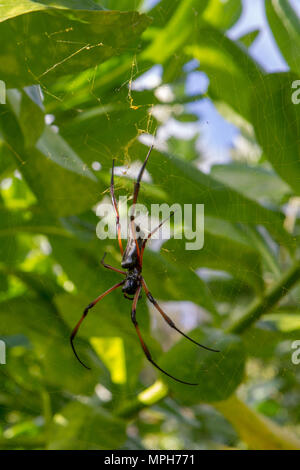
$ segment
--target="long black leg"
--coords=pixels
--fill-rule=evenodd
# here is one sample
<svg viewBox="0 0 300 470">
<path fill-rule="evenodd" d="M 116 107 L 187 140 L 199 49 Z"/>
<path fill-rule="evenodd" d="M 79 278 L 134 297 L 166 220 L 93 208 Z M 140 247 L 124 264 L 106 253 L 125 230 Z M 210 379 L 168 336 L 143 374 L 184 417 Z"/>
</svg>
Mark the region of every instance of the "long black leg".
<svg viewBox="0 0 300 470">
<path fill-rule="evenodd" d="M 136 181 L 134 187 L 133 202 L 133 206 L 135 206 L 138 196 L 140 186 L 140 182 L 142 178 L 143 173 L 145 169 L 147 162 L 153 148 L 153 146 L 152 144 L 148 152 L 145 160 L 140 170 Z"/>
<path fill-rule="evenodd" d="M 101 261 L 101 263 L 104 267 L 108 269 L 119 273 L 125 275 L 127 274 L 126 271 L 119 270 L 119 269 L 105 263 L 104 262 L 104 261 L 106 254 L 105 252 Z"/>
<path fill-rule="evenodd" d="M 170 219 L 174 216 L 174 212 L 172 212 L 169 216 L 162 221 L 154 230 L 149 233 L 146 239 L 144 239 L 142 244 L 140 258 L 141 258 L 141 262 L 142 264 L 143 255 L 146 244 L 152 236 L 166 221 Z"/>
<path fill-rule="evenodd" d="M 203 345 L 197 342 L 180 330 L 175 324 L 172 320 L 161 308 L 153 297 L 148 288 L 143 278 L 142 280 L 142 284 L 146 294 L 149 300 L 155 307 L 159 312 L 167 323 L 174 329 L 183 336 L 192 342 L 200 347 L 209 351 L 216 352 L 220 352 L 220 351 Z"/>
<path fill-rule="evenodd" d="M 145 343 L 140 332 L 138 324 L 136 318 L 136 311 L 137 301 L 138 301 L 141 288 L 141 286 L 140 285 L 134 297 L 131 314 L 131 318 L 134 325 L 140 341 L 141 345 L 146 357 L 150 363 L 164 374 L 176 381 L 183 384 L 192 385 L 194 386 L 199 384 L 191 383 L 187 382 L 179 379 L 173 376 L 164 370 L 155 363 L 146 344 Z"/>
<path fill-rule="evenodd" d="M 85 308 L 84 312 L 82 316 L 77 324 L 73 330 L 71 335 L 70 337 L 70 341 L 72 349 L 77 359 L 85 368 L 90 369 L 89 367 L 88 367 L 82 362 L 77 353 L 74 346 L 73 341 L 77 333 L 80 326 L 84 319 L 87 315 L 89 310 L 99 301 L 104 297 L 119 287 L 124 284 L 125 280 L 115 285 L 105 292 L 99 296 Z"/>
<path fill-rule="evenodd" d="M 131 229 L 132 235 L 135 241 L 137 252 L 137 257 L 141 268 L 141 256 L 140 249 L 136 236 L 136 231 L 134 222 L 135 218 L 135 207 L 137 200 L 139 192 L 140 186 L 140 182 L 147 163 L 149 157 L 153 148 L 153 144 L 149 150 L 147 154 L 146 158 L 140 170 L 136 181 L 134 185 L 133 201 L 131 214 L 130 218 L 131 224 Z"/>
<path fill-rule="evenodd" d="M 120 219 L 119 215 L 118 206 L 115 195 L 114 188 L 114 159 L 113 161 L 111 179 L 110 190 L 112 201 L 116 216 L 116 225 L 118 237 L 118 240 L 121 253 L 123 256 L 123 248 L 121 236 L 121 226 L 119 221 Z"/>
</svg>

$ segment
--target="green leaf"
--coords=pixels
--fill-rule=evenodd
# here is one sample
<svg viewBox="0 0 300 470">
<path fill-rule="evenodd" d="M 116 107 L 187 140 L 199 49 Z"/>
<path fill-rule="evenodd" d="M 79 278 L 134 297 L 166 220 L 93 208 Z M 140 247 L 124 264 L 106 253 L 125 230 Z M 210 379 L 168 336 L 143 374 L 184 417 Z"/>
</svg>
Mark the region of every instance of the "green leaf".
<svg viewBox="0 0 300 470">
<path fill-rule="evenodd" d="M 124 443 L 126 439 L 126 435 L 125 422 L 112 416 L 108 411 L 106 411 L 99 406 L 95 407 L 78 402 L 74 402 L 67 405 L 55 415 L 50 428 L 50 434 L 48 448 L 50 450 L 89 450 L 116 449 L 121 447 Z"/>
<path fill-rule="evenodd" d="M 1 179 L 7 173 L 11 172 L 14 168 L 15 169 L 16 165 L 14 161 L 13 156 L 10 149 L 6 145 L 5 141 L 0 141 L 0 171 Z"/>
<path fill-rule="evenodd" d="M 164 255 L 168 260 L 175 262 L 179 265 L 186 266 L 194 270 L 204 267 L 228 272 L 238 279 L 240 279 L 260 293 L 263 289 L 263 283 L 261 275 L 261 264 L 260 255 L 252 248 L 243 243 L 233 240 L 225 234 L 222 233 L 216 234 L 205 232 L 203 249 L 197 250 L 186 250 L 185 246 L 186 240 L 178 240 L 172 239 L 164 245 L 165 250 Z M 222 220 L 218 226 L 222 228 Z"/>
<path fill-rule="evenodd" d="M 176 256 L 172 257 L 167 257 L 149 250 L 145 250 L 144 258 L 143 273 L 148 286 L 152 293 L 152 295 L 158 299 L 166 301 L 191 301 L 203 307 L 215 316 L 217 316 L 216 308 L 214 304 L 214 300 L 206 284 L 193 270 L 189 265 L 185 264 L 183 260 L 177 260 Z M 161 283 L 162 276 L 164 279 L 164 284 Z"/>
<path fill-rule="evenodd" d="M 42 104 L 38 105 L 34 100 L 35 95 L 38 87 L 33 86 L 31 87 L 27 87 L 27 91 L 9 90 L 7 92 L 8 103 L 9 102 L 13 110 L 18 119 L 24 138 L 24 144 L 26 147 L 30 147 L 34 145 L 42 133 L 45 125 L 45 118 Z"/>
<path fill-rule="evenodd" d="M 185 52 L 192 57 L 197 59 L 200 63 L 199 69 L 205 72 L 210 79 L 209 92 L 210 96 L 215 100 L 225 101 L 236 111 L 249 121 L 252 98 L 251 91 L 253 88 L 253 81 L 262 76 L 262 71 L 256 63 L 247 52 L 245 47 L 237 42 L 231 40 L 223 33 L 215 28 L 204 23 L 200 25 L 197 35 L 197 40 L 191 45 L 185 46 Z M 239 92 L 243 89 L 243 93 Z"/>
<path fill-rule="evenodd" d="M 160 366 L 173 375 L 183 380 L 200 384 L 196 386 L 190 386 L 181 384 L 162 375 L 163 380 L 167 382 L 173 396 L 183 404 L 190 405 L 203 401 L 208 402 L 216 402 L 228 398 L 234 391 L 243 379 L 246 356 L 242 342 L 239 337 L 231 335 L 225 335 L 217 330 L 205 330 L 205 333 L 198 328 L 188 334 L 199 343 L 221 350 L 219 353 L 212 352 L 204 350 L 192 344 L 185 339 L 181 340 L 163 356 L 159 362 Z"/>
<path fill-rule="evenodd" d="M 53 235 L 57 235 L 70 238 L 70 234 L 55 220 L 48 217 L 42 216 L 39 214 L 35 214 L 34 208 L 28 208 L 28 210 L 18 211 L 10 211 L 4 208 L 0 210 L 0 237 L 12 237 L 20 232 L 38 234 Z"/>
<path fill-rule="evenodd" d="M 238 38 L 238 41 L 242 43 L 245 47 L 249 48 L 254 42 L 259 35 L 260 34 L 260 30 L 258 29 L 256 29 L 252 31 L 243 35 Z"/>
<path fill-rule="evenodd" d="M 224 165 L 214 165 L 211 170 L 211 175 L 216 179 L 238 191 L 247 197 L 258 202 L 277 204 L 275 205 L 281 204 L 286 197 L 290 195 L 291 189 L 275 172 L 257 165 L 249 165 L 238 162 Z"/>
<path fill-rule="evenodd" d="M 241 0 L 228 0 L 224 2 L 223 0 L 211 0 L 203 15 L 203 19 L 212 25 L 222 30 L 230 29 L 236 22 L 240 16 L 242 12 L 242 4 Z"/>
<path fill-rule="evenodd" d="M 292 187 L 296 194 L 300 194 L 300 188 L 299 184 L 300 174 L 299 156 L 300 154 L 300 107 L 292 103 L 292 83 L 298 77 L 291 73 L 276 73 L 267 75 L 263 81 L 259 80 L 253 84 L 252 103 L 252 120 L 258 141 L 262 147 L 266 156 L 278 174 L 284 180 Z"/>
<path fill-rule="evenodd" d="M 148 170 L 150 171 L 155 183 L 165 190 L 165 202 L 171 203 L 198 204 L 204 204 L 206 215 L 234 222 L 264 225 L 281 243 L 291 246 L 291 238 L 287 232 L 283 229 L 283 215 L 278 212 L 270 210 L 266 208 L 210 176 L 198 170 L 194 164 L 165 153 L 160 155 L 155 151 L 152 155 L 151 160 L 148 165 Z"/>
<path fill-rule="evenodd" d="M 300 440 L 283 427 L 261 415 L 253 410 L 234 395 L 225 401 L 220 403 L 216 403 L 216 409 L 220 411 L 234 427 L 250 449 L 257 450 L 261 450 L 265 449 L 272 450 L 298 450 L 300 446 Z"/>
<path fill-rule="evenodd" d="M 147 60 L 151 60 L 155 63 L 163 63 L 189 42 L 194 35 L 197 27 L 198 19 L 208 4 L 208 0 L 202 0 L 200 5 L 198 0 L 185 0 L 180 2 L 180 3 L 165 27 L 155 34 L 154 40 L 142 54 L 142 59 Z"/>
<path fill-rule="evenodd" d="M 100 161 L 103 168 L 110 173 L 113 158 L 123 158 L 128 153 L 128 149 L 139 135 L 139 129 L 147 129 L 150 133 L 154 131 L 156 121 L 153 120 L 149 121 L 148 105 L 137 106 L 138 109 L 133 109 L 127 101 L 127 90 L 125 94 L 119 94 L 106 106 L 98 106 L 82 112 L 71 119 L 63 116 L 57 121 L 62 135 L 72 146 L 74 150 L 84 162 L 90 165 L 95 161 Z M 97 174 L 101 182 L 102 172 Z M 102 189 L 106 189 L 109 183 L 109 178 L 107 178 L 107 186 Z M 122 100 L 126 101 L 120 104 Z"/>
<path fill-rule="evenodd" d="M 75 73 L 93 66 L 98 65 L 114 55 L 120 54 L 133 47 L 137 39 L 150 22 L 149 18 L 136 12 L 103 11 L 98 8 L 94 10 L 82 9 L 69 9 L 46 5 L 27 0 L 18 3 L 17 8 L 14 2 L 7 0 L 2 2 L 0 10 L 0 34 L 3 40 L 3 46 L 0 52 L 0 75 L 8 87 L 21 87 L 35 83 L 47 83 L 69 73 Z M 32 32 L 28 36 L 27 31 Z"/>
<path fill-rule="evenodd" d="M 75 359 L 71 349 L 69 339 L 71 331 L 65 324 L 59 316 L 52 303 L 22 296 L 1 303 L 1 333 L 7 335 L 25 335 L 30 341 L 40 361 L 41 370 L 39 379 L 56 388 L 65 389 L 72 393 L 91 394 L 99 377 L 99 367 L 95 368 L 95 362 L 92 370 L 88 371 L 81 366 Z M 82 379 L 78 380 L 78 373 Z"/>
<path fill-rule="evenodd" d="M 292 71 L 300 73 L 299 53 L 300 47 L 300 21 L 296 13 L 287 0 L 270 0 L 265 1 L 265 5 L 268 21 L 269 23 L 278 46 L 288 64 Z"/>
<path fill-rule="evenodd" d="M 66 142 L 49 127 L 47 126 L 39 140 L 36 147 L 25 148 L 25 138 L 22 132 L 22 127 L 13 113 L 6 107 L 6 112 L 0 116 L 0 121 L 8 146 L 18 165 L 20 171 L 31 189 L 44 209 L 57 217 L 76 214 L 84 211 L 96 203 L 99 197 L 97 179 Z"/>
</svg>

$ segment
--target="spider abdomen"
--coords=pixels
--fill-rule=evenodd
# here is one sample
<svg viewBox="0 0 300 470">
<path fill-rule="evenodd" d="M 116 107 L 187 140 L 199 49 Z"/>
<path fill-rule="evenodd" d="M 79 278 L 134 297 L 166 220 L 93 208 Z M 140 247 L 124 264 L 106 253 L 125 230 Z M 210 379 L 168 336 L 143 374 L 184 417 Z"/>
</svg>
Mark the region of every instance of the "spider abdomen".
<svg viewBox="0 0 300 470">
<path fill-rule="evenodd" d="M 135 268 L 133 269 L 128 271 L 125 281 L 124 286 L 123 284 L 122 291 L 125 293 L 129 295 L 134 295 L 140 285 L 140 274 L 139 269 Z"/>
</svg>

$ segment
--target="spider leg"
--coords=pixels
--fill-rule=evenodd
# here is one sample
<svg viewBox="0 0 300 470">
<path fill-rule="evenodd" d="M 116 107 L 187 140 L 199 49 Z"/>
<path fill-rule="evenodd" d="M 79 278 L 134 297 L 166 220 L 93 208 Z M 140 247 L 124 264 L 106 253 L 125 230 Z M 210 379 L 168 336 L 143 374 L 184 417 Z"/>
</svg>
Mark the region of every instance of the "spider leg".
<svg viewBox="0 0 300 470">
<path fill-rule="evenodd" d="M 140 182 L 144 171 L 149 157 L 153 148 L 153 146 L 152 144 L 148 152 L 145 160 L 141 168 L 137 178 L 136 182 L 134 186 L 133 202 L 133 206 L 135 206 L 138 196 L 140 186 Z"/>
<path fill-rule="evenodd" d="M 161 308 L 153 297 L 148 288 L 143 278 L 142 279 L 142 285 L 149 300 L 159 312 L 167 323 L 174 329 L 183 336 L 192 342 L 200 347 L 209 351 L 215 352 L 219 352 L 221 351 L 211 348 L 210 348 L 197 342 L 180 330 L 175 324 L 172 320 Z"/>
<path fill-rule="evenodd" d="M 105 255 L 106 257 L 106 252 L 105 252 L 101 261 L 101 264 L 106 268 L 112 270 L 121 274 L 126 275 L 126 272 L 114 267 L 105 263 L 104 264 Z"/>
<path fill-rule="evenodd" d="M 137 257 L 141 268 L 141 256 L 140 249 L 136 236 L 136 232 L 134 223 L 135 217 L 135 207 L 137 200 L 139 192 L 140 186 L 140 182 L 147 163 L 149 157 L 153 148 L 153 144 L 149 150 L 147 154 L 146 158 L 140 170 L 136 181 L 134 185 L 133 202 L 132 206 L 132 210 L 130 219 L 131 223 L 131 228 L 132 234 L 134 238 L 137 250 Z"/>
<path fill-rule="evenodd" d="M 123 256 L 123 248 L 121 236 L 121 226 L 119 221 L 120 219 L 119 215 L 118 206 L 115 195 L 114 186 L 114 161 L 113 159 L 112 170 L 111 179 L 110 190 L 112 201 L 116 216 L 116 225 L 118 236 L 118 240 L 121 253 Z"/>
<path fill-rule="evenodd" d="M 169 216 L 162 221 L 154 230 L 149 233 L 147 237 L 143 242 L 141 249 L 141 261 L 142 263 L 143 255 L 146 244 L 148 241 L 152 236 L 166 221 L 170 219 L 174 216 L 174 212 L 171 212 Z"/>
<path fill-rule="evenodd" d="M 73 342 L 76 335 L 80 326 L 84 319 L 87 315 L 89 310 L 99 301 L 114 290 L 124 284 L 125 280 L 115 285 L 99 296 L 85 308 L 85 309 L 82 316 L 77 324 L 73 330 L 71 335 L 70 337 L 70 341 L 72 349 L 77 359 L 85 368 L 90 369 L 90 368 L 85 365 L 81 360 L 78 355 L 75 349 Z"/>
<path fill-rule="evenodd" d="M 179 379 L 173 376 L 164 370 L 155 363 L 148 348 L 143 339 L 136 319 L 136 309 L 137 303 L 141 289 L 141 286 L 139 286 L 134 297 L 131 314 L 131 318 L 134 325 L 140 341 L 143 350 L 146 357 L 150 363 L 164 374 L 176 381 L 180 383 L 186 384 L 189 385 L 197 385 L 199 384 L 187 382 Z"/>
</svg>

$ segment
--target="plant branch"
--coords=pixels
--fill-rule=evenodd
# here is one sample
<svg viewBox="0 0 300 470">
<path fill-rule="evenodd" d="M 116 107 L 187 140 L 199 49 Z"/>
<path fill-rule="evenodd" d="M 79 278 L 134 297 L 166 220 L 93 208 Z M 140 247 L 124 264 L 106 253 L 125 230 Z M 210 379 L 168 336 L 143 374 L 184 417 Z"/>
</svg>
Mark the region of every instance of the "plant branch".
<svg viewBox="0 0 300 470">
<path fill-rule="evenodd" d="M 280 426 L 266 417 L 258 413 L 242 401 L 234 394 L 226 400 L 212 404 L 232 425 L 236 430 L 241 440 L 246 443 L 249 449 L 260 450 L 300 450 L 300 440 L 288 430 Z"/>
<path fill-rule="evenodd" d="M 288 294 L 291 289 L 300 279 L 300 261 L 298 260 L 267 292 L 263 297 L 254 301 L 246 312 L 234 323 L 227 329 L 227 333 L 241 334 L 264 314 L 270 311 L 284 296 Z"/>
<path fill-rule="evenodd" d="M 168 395 L 168 388 L 161 380 L 157 380 L 154 384 L 138 394 L 137 398 L 131 401 L 129 401 L 119 409 L 115 414 L 119 417 L 129 419 L 133 417 L 141 410 L 148 406 L 154 405 L 164 398 Z"/>
</svg>

